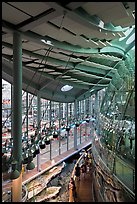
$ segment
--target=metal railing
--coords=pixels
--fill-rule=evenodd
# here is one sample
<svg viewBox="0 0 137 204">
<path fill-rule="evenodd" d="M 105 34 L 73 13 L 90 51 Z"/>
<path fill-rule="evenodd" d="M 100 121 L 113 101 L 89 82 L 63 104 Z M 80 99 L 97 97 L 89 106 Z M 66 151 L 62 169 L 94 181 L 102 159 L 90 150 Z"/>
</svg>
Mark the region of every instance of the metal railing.
<svg viewBox="0 0 137 204">
<path fill-rule="evenodd" d="M 106 171 L 110 172 L 113 177 L 117 180 L 126 191 L 133 200 L 135 197 L 135 170 L 133 167 L 126 163 L 116 155 L 114 154 L 110 151 L 109 150 L 107 154 L 104 154 L 103 150 L 101 153 L 100 150 L 100 149 L 96 144 L 95 140 L 93 141 L 94 145 L 92 149 L 92 152 L 94 156 L 95 161 Z M 105 150 L 106 152 L 106 149 Z"/>
</svg>

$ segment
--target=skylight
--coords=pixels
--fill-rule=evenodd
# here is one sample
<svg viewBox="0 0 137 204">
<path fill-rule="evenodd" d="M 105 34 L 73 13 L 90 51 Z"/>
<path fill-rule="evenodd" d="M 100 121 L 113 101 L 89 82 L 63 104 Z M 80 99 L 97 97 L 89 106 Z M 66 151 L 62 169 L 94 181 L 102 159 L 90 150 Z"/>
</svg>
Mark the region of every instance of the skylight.
<svg viewBox="0 0 137 204">
<path fill-rule="evenodd" d="M 61 90 L 62 91 L 64 92 L 69 91 L 74 87 L 72 86 L 66 85 L 62 87 Z"/>
</svg>

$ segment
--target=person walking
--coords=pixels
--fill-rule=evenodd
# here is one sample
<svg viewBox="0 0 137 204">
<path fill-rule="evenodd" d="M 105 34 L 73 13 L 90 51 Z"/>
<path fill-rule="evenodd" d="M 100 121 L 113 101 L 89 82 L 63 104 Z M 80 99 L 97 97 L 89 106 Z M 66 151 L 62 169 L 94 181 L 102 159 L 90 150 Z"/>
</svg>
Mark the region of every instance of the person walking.
<svg viewBox="0 0 137 204">
<path fill-rule="evenodd" d="M 80 168 L 78 164 L 77 164 L 75 168 L 75 174 L 76 178 L 80 181 Z"/>
<path fill-rule="evenodd" d="M 73 202 L 71 201 L 75 202 L 77 196 L 75 183 L 73 177 L 70 178 L 69 186 L 69 190 L 70 196 L 69 195 L 70 199 L 70 202 Z"/>
<path fill-rule="evenodd" d="M 85 178 L 85 176 L 87 169 L 85 162 L 83 162 L 81 166 L 81 171 L 84 178 Z"/>
</svg>

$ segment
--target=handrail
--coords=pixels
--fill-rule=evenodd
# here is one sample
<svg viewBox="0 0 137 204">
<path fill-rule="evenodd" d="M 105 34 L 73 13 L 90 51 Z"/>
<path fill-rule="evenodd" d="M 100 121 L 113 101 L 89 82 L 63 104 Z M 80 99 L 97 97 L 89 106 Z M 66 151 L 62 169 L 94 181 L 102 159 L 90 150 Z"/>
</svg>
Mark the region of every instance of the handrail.
<svg viewBox="0 0 137 204">
<path fill-rule="evenodd" d="M 134 197 L 135 195 L 123 182 L 119 179 L 118 178 L 113 172 L 113 174 L 109 176 L 106 172 L 106 171 L 105 172 L 102 167 L 105 167 L 105 170 L 106 170 L 109 172 L 110 172 L 110 170 L 107 166 L 105 162 L 103 161 L 98 152 L 94 144 L 93 153 L 93 159 L 97 165 L 98 167 L 99 165 L 99 167 L 104 173 L 105 174 L 111 179 L 112 179 L 112 177 L 116 179 L 118 183 L 119 181 L 120 183 L 125 190 L 129 192 L 128 193 L 132 196 L 130 197 Z M 96 158 L 95 154 L 97 154 L 98 160 L 97 162 L 95 158 L 95 156 Z M 112 192 L 113 190 L 113 186 L 111 185 L 112 190 L 111 188 Z M 101 161 L 101 167 L 99 164 Z M 121 160 L 120 157 L 119 159 Z"/>
<path fill-rule="evenodd" d="M 22 197 L 22 202 L 26 202 L 28 196 L 28 192 L 27 188 L 23 183 L 22 188 L 22 192 L 24 189 L 25 193 L 25 194 L 23 198 Z"/>
</svg>

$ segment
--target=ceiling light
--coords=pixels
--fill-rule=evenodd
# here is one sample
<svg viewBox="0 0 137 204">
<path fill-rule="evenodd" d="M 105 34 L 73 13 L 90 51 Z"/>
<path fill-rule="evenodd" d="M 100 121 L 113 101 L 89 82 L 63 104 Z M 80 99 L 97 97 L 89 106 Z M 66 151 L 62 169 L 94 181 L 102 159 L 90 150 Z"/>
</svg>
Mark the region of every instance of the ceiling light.
<svg viewBox="0 0 137 204">
<path fill-rule="evenodd" d="M 123 36 L 119 33 L 117 34 L 121 37 Z"/>
<path fill-rule="evenodd" d="M 99 44 L 100 43 L 104 46 L 106 46 L 106 44 L 99 40 Z"/>
<path fill-rule="evenodd" d="M 95 89 L 91 89 L 90 92 L 93 92 L 94 90 Z"/>
<path fill-rule="evenodd" d="M 41 41 L 46 44 L 52 46 L 54 46 L 50 40 L 45 41 L 43 38 Z"/>
<path fill-rule="evenodd" d="M 126 42 L 126 44 L 128 44 L 132 43 L 135 39 L 135 33 L 133 33 L 128 39 Z"/>
<path fill-rule="evenodd" d="M 104 28 L 104 22 L 100 20 L 99 25 L 101 28 Z M 100 32 L 101 32 L 101 31 L 100 30 Z"/>
<path fill-rule="evenodd" d="M 90 39 L 91 42 L 98 46 L 98 43 Z"/>
<path fill-rule="evenodd" d="M 61 90 L 62 91 L 64 92 L 69 91 L 74 87 L 72 86 L 66 85 L 62 87 Z"/>
</svg>

